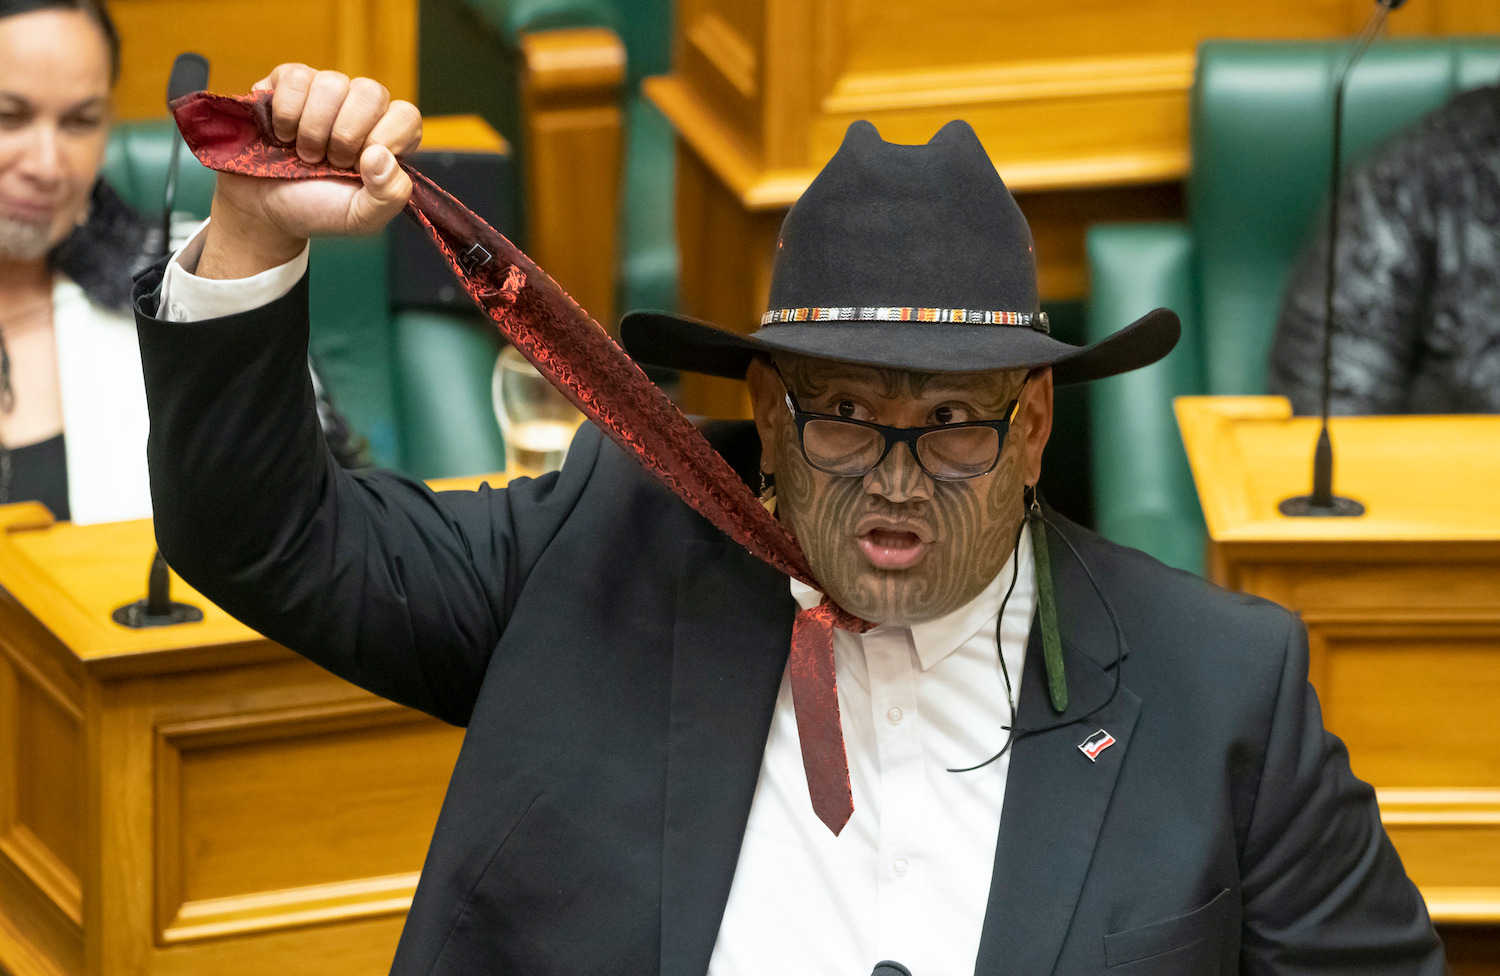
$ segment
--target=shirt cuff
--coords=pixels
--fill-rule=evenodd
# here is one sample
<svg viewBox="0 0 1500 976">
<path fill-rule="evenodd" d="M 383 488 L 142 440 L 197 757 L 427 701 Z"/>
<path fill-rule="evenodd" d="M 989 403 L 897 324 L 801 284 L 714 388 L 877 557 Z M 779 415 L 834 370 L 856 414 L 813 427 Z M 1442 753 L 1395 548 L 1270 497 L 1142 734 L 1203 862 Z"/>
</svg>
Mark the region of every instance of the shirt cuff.
<svg viewBox="0 0 1500 976">
<path fill-rule="evenodd" d="M 309 246 L 305 246 L 300 254 L 283 264 L 250 277 L 238 279 L 203 279 L 194 273 L 202 254 L 205 222 L 172 257 L 163 275 L 158 319 L 180 322 L 192 322 L 243 313 L 268 304 L 286 295 L 306 273 L 308 266 Z"/>
</svg>

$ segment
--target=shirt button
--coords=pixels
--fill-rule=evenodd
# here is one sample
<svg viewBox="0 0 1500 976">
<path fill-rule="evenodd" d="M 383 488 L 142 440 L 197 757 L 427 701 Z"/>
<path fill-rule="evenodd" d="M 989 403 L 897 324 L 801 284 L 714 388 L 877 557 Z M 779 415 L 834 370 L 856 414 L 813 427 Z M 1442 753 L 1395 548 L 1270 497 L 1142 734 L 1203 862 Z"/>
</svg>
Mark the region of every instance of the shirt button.
<svg viewBox="0 0 1500 976">
<path fill-rule="evenodd" d="M 893 871 L 898 877 L 906 874 L 909 866 L 908 861 L 904 858 L 897 858 L 893 863 Z"/>
<path fill-rule="evenodd" d="M 170 306 L 169 311 L 170 316 L 173 321 L 182 322 L 186 321 L 187 317 L 187 312 L 183 305 L 177 302 L 173 302 Z"/>
<path fill-rule="evenodd" d="M 900 723 L 903 717 L 903 711 L 898 707 L 893 707 L 888 710 L 887 715 L 888 721 L 894 725 Z"/>
</svg>

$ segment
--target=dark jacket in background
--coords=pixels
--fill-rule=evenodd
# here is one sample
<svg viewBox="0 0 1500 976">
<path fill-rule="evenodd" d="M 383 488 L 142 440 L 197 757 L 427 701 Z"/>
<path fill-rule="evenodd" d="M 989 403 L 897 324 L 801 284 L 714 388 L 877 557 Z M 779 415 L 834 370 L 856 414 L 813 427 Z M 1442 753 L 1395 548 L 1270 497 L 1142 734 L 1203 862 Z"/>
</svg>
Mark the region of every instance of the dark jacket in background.
<svg viewBox="0 0 1500 976">
<path fill-rule="evenodd" d="M 1333 414 L 1450 413 L 1500 413 L 1500 86 L 1462 92 L 1441 109 L 1389 141 L 1349 175 L 1341 195 L 1330 408 Z M 1320 410 L 1326 234 L 1302 258 L 1283 303 L 1271 358 L 1269 390 L 1289 397 L 1297 414 Z"/>
<path fill-rule="evenodd" d="M 497 490 L 438 493 L 391 473 L 339 471 L 321 448 L 306 369 L 307 281 L 264 309 L 203 323 L 156 322 L 156 271 L 139 283 L 139 327 L 152 420 L 150 456 L 158 541 L 174 569 L 239 619 L 354 683 L 468 729 L 393 966 L 400 976 L 704 974 L 726 904 L 788 650 L 795 605 L 785 578 L 727 539 L 591 426 L 581 429 L 562 472 Z M 1052 552 L 1071 702 L 1065 727 L 1018 737 L 1013 753 L 977 969 L 983 975 L 1441 974 L 1442 947 L 1382 828 L 1372 790 L 1352 776 L 1343 746 L 1325 732 L 1307 678 L 1307 635 L 1295 617 L 1272 603 L 1219 590 L 1057 518 Z M 1019 725 L 1054 723 L 1035 633 L 1022 678 Z M 1101 727 L 1118 741 L 1091 763 L 1077 746 Z M 1118 643 L 1104 598 L 1124 631 Z"/>
</svg>

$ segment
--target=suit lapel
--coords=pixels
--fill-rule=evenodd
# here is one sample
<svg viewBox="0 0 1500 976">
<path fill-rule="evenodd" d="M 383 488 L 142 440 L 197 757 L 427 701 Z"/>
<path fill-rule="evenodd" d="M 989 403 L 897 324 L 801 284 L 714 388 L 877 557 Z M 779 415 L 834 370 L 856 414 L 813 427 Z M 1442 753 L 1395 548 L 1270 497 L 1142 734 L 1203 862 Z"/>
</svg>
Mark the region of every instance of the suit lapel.
<svg viewBox="0 0 1500 976">
<path fill-rule="evenodd" d="M 1049 706 L 1039 628 L 1033 627 L 1025 663 L 1017 724 L 1021 730 L 1072 720 L 1058 729 L 1017 736 L 1012 752 L 990 894 L 976 966 L 979 976 L 1003 972 L 1012 976 L 1044 976 L 1052 971 L 1070 925 L 1118 773 L 1127 753 L 1141 701 L 1125 686 L 1116 690 L 1115 638 L 1109 618 L 1074 556 L 1054 531 L 1049 536 L 1070 699 L 1069 710 L 1059 717 Z M 1116 740 L 1092 761 L 1077 747 L 1100 728 Z"/>
<path fill-rule="evenodd" d="M 684 559 L 674 640 L 662 874 L 661 955 L 663 976 L 701 976 L 706 972 L 728 896 L 758 776 L 773 710 L 788 653 L 794 608 L 786 578 L 729 542 L 692 543 Z"/>
</svg>

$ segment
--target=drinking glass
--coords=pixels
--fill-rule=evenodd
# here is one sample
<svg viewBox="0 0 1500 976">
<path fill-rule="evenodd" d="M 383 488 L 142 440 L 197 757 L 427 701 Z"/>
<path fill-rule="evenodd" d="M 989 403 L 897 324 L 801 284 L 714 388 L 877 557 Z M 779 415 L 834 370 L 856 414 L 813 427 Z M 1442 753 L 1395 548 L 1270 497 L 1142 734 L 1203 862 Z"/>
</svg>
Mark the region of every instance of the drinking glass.
<svg viewBox="0 0 1500 976">
<path fill-rule="evenodd" d="M 535 476 L 561 467 L 571 440 L 584 419 L 583 415 L 567 400 L 513 347 L 506 346 L 497 358 L 492 381 L 492 394 L 496 415 L 504 437 L 507 462 L 506 471 L 510 477 Z"/>
</svg>

